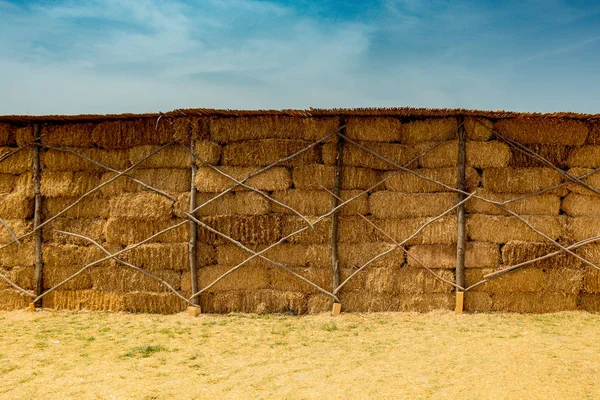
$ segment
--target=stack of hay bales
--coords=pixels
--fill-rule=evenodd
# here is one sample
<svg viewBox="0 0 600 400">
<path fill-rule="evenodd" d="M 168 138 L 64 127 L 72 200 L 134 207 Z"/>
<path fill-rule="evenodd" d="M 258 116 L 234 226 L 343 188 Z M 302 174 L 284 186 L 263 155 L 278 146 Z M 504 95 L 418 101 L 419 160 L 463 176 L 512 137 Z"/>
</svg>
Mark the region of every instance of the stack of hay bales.
<svg viewBox="0 0 600 400">
<path fill-rule="evenodd" d="M 32 163 L 32 151 L 30 147 L 16 152 L 20 147 L 21 141 L 16 138 L 29 134 L 30 127 L 17 127 L 6 124 L 0 124 L 0 217 L 11 229 L 18 236 L 25 234 L 32 229 L 33 198 Z M 0 250 L 0 272 L 17 285 L 27 290 L 34 291 L 34 254 L 32 237 L 22 239 L 22 245 L 14 243 Z M 12 289 L 4 281 L 0 280 L 0 310 L 23 308 L 30 302 L 29 298 Z M 0 226 L 0 246 L 10 243 L 12 239 L 4 227 Z"/>
</svg>

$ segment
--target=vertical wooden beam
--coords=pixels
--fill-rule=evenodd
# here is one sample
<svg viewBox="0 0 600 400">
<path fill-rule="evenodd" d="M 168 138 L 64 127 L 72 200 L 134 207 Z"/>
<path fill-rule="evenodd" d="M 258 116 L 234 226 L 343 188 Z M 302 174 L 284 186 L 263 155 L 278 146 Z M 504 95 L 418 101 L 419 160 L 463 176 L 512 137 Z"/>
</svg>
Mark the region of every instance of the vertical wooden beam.
<svg viewBox="0 0 600 400">
<path fill-rule="evenodd" d="M 464 270 L 465 266 L 466 235 L 465 220 L 465 208 L 463 202 L 457 209 L 457 246 L 456 273 L 456 284 L 461 287 L 465 287 L 465 274 Z M 458 173 L 457 188 L 462 191 L 466 191 L 466 134 L 464 124 L 464 117 L 459 117 L 458 122 L 459 126 L 458 131 Z M 456 306 L 455 310 L 458 315 L 463 312 L 463 307 L 464 291 L 457 289 L 456 298 Z M 457 196 L 457 201 L 460 202 L 465 199 L 465 195 L 459 192 Z"/>
<path fill-rule="evenodd" d="M 331 239 L 332 258 L 333 288 L 334 292 L 340 284 L 340 278 L 338 248 L 338 212 L 334 212 L 332 216 Z M 340 202 L 341 186 L 342 176 L 344 147 L 345 141 L 343 137 L 338 136 L 338 141 L 336 159 L 336 165 L 333 191 L 334 195 L 332 198 L 332 208 L 336 208 Z M 344 135 L 346 134 L 345 121 L 340 119 L 340 132 Z M 336 314 L 336 306 L 337 308 L 337 314 L 339 314 L 339 307 L 334 304 L 333 313 Z"/>
<path fill-rule="evenodd" d="M 194 221 L 190 219 L 189 242 L 189 261 L 191 277 L 191 285 L 192 295 L 198 292 L 197 253 L 197 225 Z M 197 165 L 192 154 L 190 201 L 190 214 L 196 207 L 196 201 L 197 191 L 195 185 L 195 178 L 197 170 Z M 197 296 L 192 299 L 193 304 L 199 307 L 200 305 L 200 296 Z M 195 152 L 195 141 L 193 137 L 190 141 L 190 147 L 192 152 Z"/>
<path fill-rule="evenodd" d="M 40 145 L 41 137 L 41 128 L 40 124 L 33 124 L 34 139 L 33 154 L 33 167 L 34 189 L 34 216 L 33 227 L 36 229 L 42 224 L 42 206 L 41 183 Z M 42 228 L 35 231 L 34 236 L 35 267 L 34 276 L 35 293 L 37 297 L 43 293 L 43 264 L 42 241 Z M 42 307 L 42 300 L 40 300 L 33 306 L 38 307 Z"/>
</svg>

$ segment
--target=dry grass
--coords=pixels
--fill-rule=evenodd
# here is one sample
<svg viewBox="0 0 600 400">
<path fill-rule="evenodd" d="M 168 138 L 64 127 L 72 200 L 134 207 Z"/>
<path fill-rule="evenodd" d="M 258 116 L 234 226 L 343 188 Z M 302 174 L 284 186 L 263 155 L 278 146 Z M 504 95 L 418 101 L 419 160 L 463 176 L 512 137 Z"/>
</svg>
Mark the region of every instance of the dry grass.
<svg viewBox="0 0 600 400">
<path fill-rule="evenodd" d="M 447 311 L 427 314 L 401 313 L 345 314 L 336 318 L 325 315 L 298 317 L 241 315 L 188 317 L 184 315 L 165 316 L 56 312 L 7 312 L 0 314 L 0 348 L 2 385 L 0 397 L 7 398 L 197 398 L 213 399 L 230 398 L 350 398 L 360 394 L 360 398 L 597 398 L 600 394 L 600 384 L 596 378 L 600 367 L 600 316 L 581 312 L 567 312 L 549 315 L 523 315 L 497 314 L 457 316 Z M 322 298 L 313 297 L 311 303 L 314 308 L 330 308 Z M 184 376 L 195 381 L 193 385 L 184 385 L 173 376 Z"/>
</svg>

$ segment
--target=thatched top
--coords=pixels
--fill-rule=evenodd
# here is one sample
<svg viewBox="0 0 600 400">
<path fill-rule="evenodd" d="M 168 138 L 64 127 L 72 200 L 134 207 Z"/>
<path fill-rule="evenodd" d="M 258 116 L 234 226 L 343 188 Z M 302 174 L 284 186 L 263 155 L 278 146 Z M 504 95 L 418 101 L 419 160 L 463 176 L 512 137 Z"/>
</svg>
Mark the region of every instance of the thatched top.
<svg viewBox="0 0 600 400">
<path fill-rule="evenodd" d="M 588 114 L 569 112 L 541 113 L 531 113 L 504 111 L 500 110 L 495 111 L 460 109 L 443 109 L 399 107 L 395 108 L 350 108 L 328 109 L 287 110 L 235 110 L 213 109 L 179 109 L 164 113 L 91 115 L 80 115 L 68 116 L 62 115 L 30 116 L 16 115 L 0 116 L 0 122 L 20 124 L 33 123 L 89 122 L 138 119 L 143 118 L 176 117 L 203 117 L 274 116 L 310 117 L 327 117 L 338 116 L 343 117 L 364 116 L 415 118 L 463 116 L 481 117 L 497 119 L 526 117 L 575 119 L 580 120 L 595 120 L 600 119 L 600 114 Z"/>
</svg>

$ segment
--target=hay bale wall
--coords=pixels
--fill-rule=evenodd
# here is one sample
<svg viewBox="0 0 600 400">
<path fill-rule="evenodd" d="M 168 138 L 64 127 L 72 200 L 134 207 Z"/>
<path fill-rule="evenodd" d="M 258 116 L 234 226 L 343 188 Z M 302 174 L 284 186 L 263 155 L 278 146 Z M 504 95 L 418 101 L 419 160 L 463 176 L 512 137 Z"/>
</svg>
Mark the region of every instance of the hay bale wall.
<svg viewBox="0 0 600 400">
<path fill-rule="evenodd" d="M 350 116 L 286 116 L 282 115 L 189 117 L 147 118 L 52 124 L 42 126 L 42 144 L 67 150 L 41 148 L 43 221 L 62 213 L 43 230 L 44 284 L 48 289 L 104 254 L 88 242 L 58 233 L 58 229 L 89 236 L 111 252 L 120 251 L 188 218 L 192 163 L 198 167 L 194 183 L 198 205 L 208 203 L 196 213 L 201 222 L 258 252 L 307 224 L 279 201 L 314 221 L 331 210 L 339 139 L 335 134 L 315 146 L 307 147 L 346 124 L 340 201 L 354 199 L 340 210 L 338 234 L 340 272 L 342 281 L 384 251 L 390 253 L 373 261 L 344 286 L 339 295 L 345 311 L 426 311 L 454 306 L 454 289 L 425 270 L 423 264 L 445 279 L 453 282 L 456 263 L 457 225 L 455 211 L 436 221 L 404 244 L 412 257 L 394 248 L 389 239 L 363 219 L 363 215 L 398 241 L 404 241 L 432 218 L 456 204 L 457 194 L 447 188 L 458 185 L 458 117 L 405 117 L 356 115 Z M 480 281 L 484 275 L 557 250 L 510 212 L 517 213 L 542 232 L 565 245 L 600 234 L 600 195 L 576 183 L 567 181 L 557 171 L 511 146 L 501 136 L 517 141 L 565 171 L 578 177 L 600 167 L 600 124 L 562 118 L 501 118 L 467 117 L 464 124 L 467 138 L 467 190 L 498 203 L 565 183 L 551 191 L 506 204 L 506 210 L 476 198 L 466 203 L 467 220 L 466 285 Z M 575 309 L 600 310 L 600 280 L 598 272 L 571 255 L 560 254 L 517 272 L 480 285 L 465 295 L 466 311 L 544 312 Z M 200 295 L 205 312 L 326 312 L 332 307 L 330 298 L 282 269 L 255 257 Z M 180 312 L 186 305 L 158 282 L 111 260 L 93 267 L 44 299 L 44 307 L 163 313 Z M 265 252 L 265 256 L 331 292 L 331 218 L 327 218 Z M 123 254 L 122 259 L 160 277 L 186 296 L 192 295 L 188 255 L 189 227 L 187 223 Z M 0 162 L 0 217 L 19 235 L 32 229 L 33 208 L 32 147 L 27 147 Z M 206 228 L 199 227 L 197 239 L 198 287 L 203 288 L 253 255 Z M 25 289 L 33 290 L 33 241 L 29 237 L 21 247 L 12 245 L 0 250 L 0 272 Z M 33 142 L 33 127 L 0 124 L 0 157 Z M 0 282 L 0 309 L 19 308 L 28 301 Z M 600 245 L 588 244 L 576 252 L 600 265 Z M 301 154 L 253 177 L 261 168 L 304 149 Z M 114 179 L 117 173 L 163 147 L 124 176 Z M 586 177 L 585 183 L 600 189 L 600 172 Z M 0 229 L 0 243 L 9 243 L 10 236 Z M 194 137 L 195 161 L 186 147 Z M 246 178 L 245 184 L 256 190 L 234 185 Z M 110 168 L 79 157 L 77 152 Z M 131 177 L 159 190 L 158 194 Z M 61 212 L 76 201 L 80 203 L 65 212 Z M 399 171 L 396 165 L 406 166 L 409 170 Z"/>
</svg>

